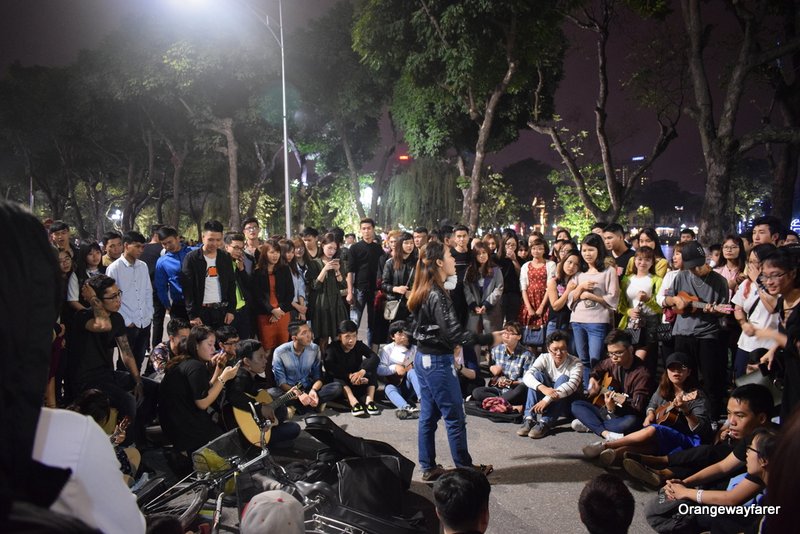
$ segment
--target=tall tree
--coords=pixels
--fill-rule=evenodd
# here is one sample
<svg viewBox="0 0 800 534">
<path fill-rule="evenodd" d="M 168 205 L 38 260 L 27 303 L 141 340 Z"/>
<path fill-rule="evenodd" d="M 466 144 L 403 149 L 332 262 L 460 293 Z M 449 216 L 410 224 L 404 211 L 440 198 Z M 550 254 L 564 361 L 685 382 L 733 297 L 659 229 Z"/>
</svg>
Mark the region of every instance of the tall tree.
<svg viewBox="0 0 800 534">
<path fill-rule="evenodd" d="M 396 100 L 393 106 L 393 112 L 406 136 L 410 135 L 409 126 L 420 125 L 413 135 L 421 141 L 411 148 L 417 153 L 431 155 L 445 143 L 444 149 L 460 148 L 457 141 L 473 137 L 468 153 L 459 152 L 456 158 L 460 173 L 469 178 L 469 186 L 464 189 L 464 217 L 473 230 L 479 226 L 481 185 L 485 158 L 503 124 L 516 124 L 527 112 L 526 106 L 519 104 L 532 92 L 535 79 L 534 65 L 541 64 L 551 94 L 560 76 L 563 41 L 559 26 L 561 15 L 556 1 L 496 0 L 469 0 L 458 2 L 447 0 L 422 0 L 412 3 L 399 0 L 368 0 L 359 11 L 354 32 L 355 48 L 367 63 L 380 72 L 389 72 L 397 80 L 396 91 L 404 92 L 404 101 L 417 103 L 412 108 L 404 107 Z M 445 119 L 433 125 L 430 116 Z M 548 95 L 543 94 L 543 113 L 547 108 L 545 101 Z M 505 113 L 506 121 L 498 120 Z"/>
<path fill-rule="evenodd" d="M 777 127 L 767 123 L 744 133 L 736 128 L 745 93 L 755 72 L 764 65 L 780 60 L 800 50 L 800 36 L 784 34 L 785 29 L 770 16 L 773 3 L 769 0 L 761 0 L 750 2 L 725 2 L 727 14 L 733 17 L 733 35 L 719 35 L 719 25 L 704 22 L 703 12 L 706 7 L 700 0 L 681 0 L 680 4 L 686 33 L 689 43 L 688 49 L 689 69 L 693 89 L 694 103 L 687 111 L 697 124 L 704 156 L 707 177 L 706 194 L 700 221 L 700 237 L 710 243 L 721 241 L 725 233 L 734 227 L 734 215 L 731 204 L 730 189 L 733 169 L 738 158 L 754 148 L 765 143 L 800 143 L 800 126 Z M 735 38 L 736 46 L 732 61 L 727 65 L 720 102 L 715 103 L 713 86 L 717 83 L 710 74 L 710 48 L 714 42 L 713 37 L 729 42 Z"/>
<path fill-rule="evenodd" d="M 663 153 L 676 135 L 676 126 L 680 117 L 683 92 L 682 74 L 674 69 L 675 51 L 666 47 L 659 47 L 659 55 L 647 59 L 656 63 L 652 67 L 648 67 L 650 72 L 658 72 L 657 80 L 648 80 L 657 83 L 657 93 L 661 98 L 647 102 L 656 109 L 657 134 L 645 162 L 623 180 L 619 179 L 617 171 L 618 163 L 613 154 L 613 142 L 610 134 L 608 100 L 613 87 L 609 81 L 609 61 L 608 46 L 621 2 L 617 0 L 601 0 L 597 2 L 588 2 L 567 17 L 577 28 L 596 34 L 596 72 L 598 87 L 594 110 L 594 138 L 598 146 L 607 202 L 597 202 L 597 195 L 591 192 L 596 189 L 597 166 L 582 164 L 583 147 L 578 146 L 590 137 L 586 130 L 571 134 L 558 117 L 548 122 L 539 109 L 539 88 L 534 94 L 533 118 L 528 124 L 533 130 L 550 138 L 553 149 L 558 153 L 585 208 L 595 220 L 614 221 L 620 216 L 627 198 L 639 180 Z M 677 83 L 672 87 L 663 83 L 665 70 L 676 75 Z M 642 94 L 653 95 L 652 86 L 649 91 Z"/>
</svg>

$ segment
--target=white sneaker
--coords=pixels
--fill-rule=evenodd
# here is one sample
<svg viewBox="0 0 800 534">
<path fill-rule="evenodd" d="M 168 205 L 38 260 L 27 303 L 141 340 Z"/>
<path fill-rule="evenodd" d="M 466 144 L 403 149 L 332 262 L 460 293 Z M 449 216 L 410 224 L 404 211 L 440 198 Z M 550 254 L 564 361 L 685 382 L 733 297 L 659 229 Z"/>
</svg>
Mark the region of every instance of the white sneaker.
<svg viewBox="0 0 800 534">
<path fill-rule="evenodd" d="M 625 434 L 612 432 L 608 431 L 606 441 L 614 441 L 620 439 L 624 437 L 624 435 Z"/>
<path fill-rule="evenodd" d="M 572 421 L 571 426 L 572 429 L 577 432 L 586 433 L 590 432 L 590 429 L 583 424 L 580 420 L 576 418 Z"/>
<path fill-rule="evenodd" d="M 582 451 L 584 455 L 588 458 L 598 458 L 605 449 L 604 442 L 598 441 L 583 447 Z"/>
</svg>

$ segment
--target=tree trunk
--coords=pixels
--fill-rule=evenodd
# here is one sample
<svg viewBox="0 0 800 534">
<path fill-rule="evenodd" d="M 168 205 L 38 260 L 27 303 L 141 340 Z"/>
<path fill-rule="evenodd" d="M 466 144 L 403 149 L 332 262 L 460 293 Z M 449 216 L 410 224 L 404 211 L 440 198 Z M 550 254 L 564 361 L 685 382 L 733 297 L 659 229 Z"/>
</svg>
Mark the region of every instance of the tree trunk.
<svg viewBox="0 0 800 534">
<path fill-rule="evenodd" d="M 708 245 L 722 242 L 725 234 L 735 228 L 735 216 L 730 201 L 731 162 L 734 158 L 717 153 L 716 147 L 711 151 L 716 153 L 706 155 L 707 167 L 707 173 L 706 192 L 701 213 L 698 238 L 702 243 Z"/>
<path fill-rule="evenodd" d="M 343 149 L 345 153 L 347 163 L 349 172 L 352 193 L 354 197 L 355 204 L 359 219 L 364 219 L 366 214 L 360 198 L 361 194 L 358 169 L 356 169 L 355 162 L 353 157 L 348 135 L 345 127 L 339 124 L 339 131 Z"/>
<path fill-rule="evenodd" d="M 241 231 L 240 196 L 238 177 L 238 147 L 233 128 L 234 124 L 232 118 L 215 118 L 205 125 L 205 128 L 220 134 L 225 137 L 226 145 L 218 150 L 227 156 L 229 168 L 229 182 L 228 186 L 229 204 L 229 216 L 228 231 Z"/>
<path fill-rule="evenodd" d="M 165 138 L 165 141 L 171 152 L 171 162 L 173 166 L 172 185 L 172 210 L 170 224 L 174 228 L 179 230 L 181 210 L 181 195 L 182 191 L 181 182 L 182 171 L 185 164 L 185 160 L 189 152 L 188 145 L 188 141 L 184 141 L 182 151 L 177 151 L 172 143 Z"/>
<path fill-rule="evenodd" d="M 772 209 L 771 214 L 777 217 L 787 224 L 792 220 L 793 212 L 793 205 L 795 185 L 798 175 L 798 158 L 800 158 L 800 145 L 796 144 L 787 144 L 780 148 L 780 158 L 775 172 L 772 191 Z"/>
</svg>

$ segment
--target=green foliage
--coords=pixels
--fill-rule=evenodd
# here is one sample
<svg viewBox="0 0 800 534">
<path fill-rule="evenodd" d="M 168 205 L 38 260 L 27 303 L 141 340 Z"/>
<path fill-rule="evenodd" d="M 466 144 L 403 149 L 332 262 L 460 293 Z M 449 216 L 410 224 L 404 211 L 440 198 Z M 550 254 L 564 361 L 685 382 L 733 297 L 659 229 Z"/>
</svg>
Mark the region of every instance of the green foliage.
<svg viewBox="0 0 800 534">
<path fill-rule="evenodd" d="M 516 194 L 501 174 L 497 173 L 491 173 L 482 181 L 480 216 L 481 224 L 483 228 L 499 229 L 511 226 L 519 219 L 524 208 Z"/>
<path fill-rule="evenodd" d="M 559 208 L 563 213 L 555 222 L 556 226 L 561 226 L 571 229 L 572 235 L 584 236 L 589 232 L 594 221 L 594 217 L 584 205 L 577 192 L 572 178 L 567 170 L 552 171 L 548 176 L 548 180 L 555 186 L 555 207 Z M 582 167 L 581 171 L 586 179 L 587 192 L 598 206 L 606 211 L 611 205 L 602 166 L 596 164 Z"/>
<path fill-rule="evenodd" d="M 409 229 L 415 226 L 425 226 L 429 228 L 437 228 L 442 220 L 447 219 L 451 221 L 458 220 L 461 207 L 461 195 L 456 184 L 457 174 L 451 165 L 433 158 L 417 158 L 408 167 L 394 176 L 382 200 L 383 212 L 385 220 L 381 221 L 385 227 L 397 228 L 400 223 Z"/>
</svg>

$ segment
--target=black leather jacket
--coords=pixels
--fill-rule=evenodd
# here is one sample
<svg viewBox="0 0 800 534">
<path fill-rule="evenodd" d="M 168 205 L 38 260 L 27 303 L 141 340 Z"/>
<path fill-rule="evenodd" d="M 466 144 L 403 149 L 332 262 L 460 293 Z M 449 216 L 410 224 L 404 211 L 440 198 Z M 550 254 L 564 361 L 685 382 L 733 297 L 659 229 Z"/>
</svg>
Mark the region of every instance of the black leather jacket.
<svg viewBox="0 0 800 534">
<path fill-rule="evenodd" d="M 387 300 L 396 300 L 402 297 L 398 294 L 393 292 L 393 287 L 402 285 L 410 288 L 413 284 L 413 271 L 417 261 L 416 254 L 412 253 L 404 262 L 402 267 L 399 271 L 394 269 L 394 262 L 392 258 L 388 258 L 384 264 L 382 275 L 382 289 L 386 296 Z"/>
<path fill-rule="evenodd" d="M 458 345 L 491 344 L 493 337 L 491 333 L 479 335 L 464 329 L 458 319 L 451 299 L 444 290 L 434 285 L 424 303 L 414 314 L 415 326 L 413 336 L 417 343 L 419 352 L 438 355 L 447 354 L 453 354 L 454 348 Z"/>
<path fill-rule="evenodd" d="M 182 285 L 186 309 L 190 319 L 198 318 L 201 312 L 204 294 L 207 265 L 203 255 L 203 248 L 201 247 L 188 253 L 183 261 L 180 279 Z M 232 257 L 220 248 L 217 252 L 217 267 L 220 285 L 220 294 L 222 301 L 226 303 L 226 313 L 236 313 L 236 293 L 235 276 Z"/>
</svg>

